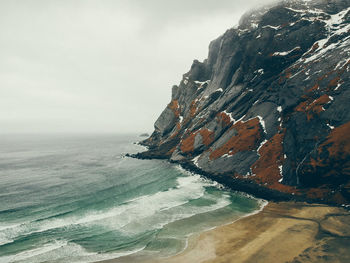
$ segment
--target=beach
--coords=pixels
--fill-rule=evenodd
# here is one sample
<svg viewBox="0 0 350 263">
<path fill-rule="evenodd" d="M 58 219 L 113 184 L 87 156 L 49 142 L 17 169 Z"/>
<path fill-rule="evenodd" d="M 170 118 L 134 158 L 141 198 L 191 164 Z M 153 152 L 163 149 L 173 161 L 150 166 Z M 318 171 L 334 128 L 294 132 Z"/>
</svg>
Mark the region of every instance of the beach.
<svg viewBox="0 0 350 263">
<path fill-rule="evenodd" d="M 238 220 L 234 222 L 190 237 L 187 248 L 183 252 L 171 257 L 147 260 L 136 256 L 129 256 L 105 262 L 154 262 L 163 263 L 196 262 L 260 262 L 346 262 L 350 262 L 350 212 L 342 208 L 318 204 L 312 204 L 288 202 L 275 203 L 271 201 L 261 212 Z"/>
</svg>

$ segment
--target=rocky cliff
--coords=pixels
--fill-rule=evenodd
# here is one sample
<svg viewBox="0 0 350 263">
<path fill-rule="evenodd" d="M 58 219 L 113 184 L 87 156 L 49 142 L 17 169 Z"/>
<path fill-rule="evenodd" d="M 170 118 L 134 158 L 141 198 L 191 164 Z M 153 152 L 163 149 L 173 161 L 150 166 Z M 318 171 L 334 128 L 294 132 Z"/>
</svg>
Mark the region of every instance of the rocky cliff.
<svg viewBox="0 0 350 263">
<path fill-rule="evenodd" d="M 149 147 L 149 151 L 136 155 L 141 158 L 165 158 L 182 163 L 188 167 L 212 177 L 234 188 L 256 193 L 264 197 L 265 193 L 286 198 L 293 196 L 339 204 L 350 204 L 350 14 L 350 0 L 330 0 L 328 1 L 284 1 L 272 6 L 250 12 L 244 15 L 236 28 L 229 29 L 221 36 L 210 43 L 208 58 L 202 62 L 195 60 L 189 71 L 183 77 L 179 85 L 173 86 L 171 101 L 155 123 L 155 129 L 152 135 L 142 143 Z"/>
</svg>

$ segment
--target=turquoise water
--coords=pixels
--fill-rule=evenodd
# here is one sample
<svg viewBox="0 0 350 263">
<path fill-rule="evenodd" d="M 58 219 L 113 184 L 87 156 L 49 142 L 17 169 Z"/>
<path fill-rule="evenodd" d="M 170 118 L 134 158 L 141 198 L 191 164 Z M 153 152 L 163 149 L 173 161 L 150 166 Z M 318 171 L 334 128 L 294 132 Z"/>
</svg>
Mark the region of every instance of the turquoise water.
<svg viewBox="0 0 350 263">
<path fill-rule="evenodd" d="M 135 253 L 159 256 L 166 256 L 177 253 L 185 248 L 187 237 L 192 233 L 202 231 L 228 222 L 259 209 L 261 202 L 251 197 L 224 189 L 216 183 L 185 171 L 178 166 L 161 160 L 139 160 L 123 157 L 125 153 L 131 153 L 143 150 L 143 148 L 132 143 L 140 139 L 135 136 L 114 136 L 110 135 L 90 136 L 31 136 L 2 136 L 0 140 L 0 262 L 92 262 L 114 258 Z"/>
</svg>

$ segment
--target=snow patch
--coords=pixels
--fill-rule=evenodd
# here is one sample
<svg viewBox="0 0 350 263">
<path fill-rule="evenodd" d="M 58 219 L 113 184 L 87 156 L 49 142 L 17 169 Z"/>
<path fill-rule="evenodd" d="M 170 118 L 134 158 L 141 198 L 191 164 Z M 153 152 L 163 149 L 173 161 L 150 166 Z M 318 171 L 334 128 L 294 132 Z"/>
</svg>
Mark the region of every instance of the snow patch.
<svg viewBox="0 0 350 263">
<path fill-rule="evenodd" d="M 258 28 L 258 24 L 256 23 L 251 23 L 251 27 L 254 28 Z"/>
<path fill-rule="evenodd" d="M 258 115 L 257 117 L 259 118 L 259 121 L 261 125 L 262 126 L 265 133 L 266 134 L 267 133 L 266 130 L 265 122 L 262 117 Z"/>
<path fill-rule="evenodd" d="M 337 70 L 344 67 L 348 62 L 348 58 L 345 59 L 339 62 L 335 68 L 335 70 Z"/>
<path fill-rule="evenodd" d="M 198 161 L 200 157 L 200 155 L 196 156 L 196 157 L 192 159 L 194 165 L 198 167 L 199 167 Z"/>
<path fill-rule="evenodd" d="M 210 80 L 205 80 L 207 81 L 194 81 L 195 84 L 200 85 L 199 88 L 203 88 L 204 84 L 209 84 L 210 82 Z"/>
<path fill-rule="evenodd" d="M 179 123 L 181 124 L 183 121 L 183 116 L 179 116 Z"/>
<path fill-rule="evenodd" d="M 315 50 L 312 49 L 308 52 L 305 54 L 309 54 L 313 50 L 314 54 L 308 58 L 302 58 L 301 61 L 304 60 L 304 63 L 308 63 L 317 59 L 319 59 L 323 56 L 329 51 L 337 47 L 339 47 L 339 43 L 333 43 L 325 47 L 325 45 L 329 40 L 332 37 L 336 35 L 340 35 L 349 31 L 350 30 L 350 26 L 349 22 L 344 25 L 342 25 L 344 18 L 348 11 L 350 11 L 350 7 L 336 14 L 332 15 L 331 15 L 329 20 L 324 20 L 325 26 L 329 33 L 327 38 L 315 42 L 318 46 L 319 47 Z M 344 45 L 348 39 L 348 37 L 342 40 L 343 44 L 341 45 Z"/>
<path fill-rule="evenodd" d="M 338 90 L 341 85 L 341 83 L 338 83 L 336 88 L 333 90 Z"/>
<path fill-rule="evenodd" d="M 234 118 L 232 117 L 232 113 L 229 113 L 225 111 L 227 110 L 223 111 L 223 113 L 225 113 L 228 117 L 229 115 L 230 121 L 231 122 L 235 123 L 236 122 Z"/>
<path fill-rule="evenodd" d="M 263 28 L 270 28 L 276 30 L 280 29 L 281 27 L 282 26 L 278 26 L 266 25 L 267 26 L 263 26 Z"/>
<path fill-rule="evenodd" d="M 327 124 L 328 127 L 332 130 L 336 127 L 329 125 L 331 124 Z"/>
<path fill-rule="evenodd" d="M 282 112 L 282 107 L 280 106 L 278 106 L 277 109 L 278 112 Z"/>
<path fill-rule="evenodd" d="M 262 142 L 261 143 L 257 149 L 258 154 L 260 157 L 259 152 L 259 151 L 266 142 L 267 144 L 267 140 L 266 139 Z"/>
<path fill-rule="evenodd" d="M 301 48 L 298 46 L 291 50 L 282 52 L 276 52 L 271 55 L 273 56 L 285 56 L 291 53 L 296 50 L 300 50 Z"/>
<path fill-rule="evenodd" d="M 283 165 L 279 165 L 278 167 L 280 172 L 281 178 L 281 180 L 280 178 L 278 182 L 282 183 L 281 182 L 283 181 Z"/>
</svg>

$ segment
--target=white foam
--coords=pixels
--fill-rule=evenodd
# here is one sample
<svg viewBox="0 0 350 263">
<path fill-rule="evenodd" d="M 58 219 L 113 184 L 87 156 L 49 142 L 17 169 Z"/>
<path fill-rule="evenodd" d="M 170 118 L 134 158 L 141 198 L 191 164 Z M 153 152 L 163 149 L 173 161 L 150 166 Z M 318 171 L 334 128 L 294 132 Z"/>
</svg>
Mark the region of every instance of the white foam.
<svg viewBox="0 0 350 263">
<path fill-rule="evenodd" d="M 33 249 L 22 252 L 19 253 L 14 255 L 2 257 L 0 257 L 0 262 L 19 262 L 23 260 L 27 260 L 24 262 L 30 262 L 30 258 L 36 257 L 36 256 L 47 253 L 48 252 L 56 249 L 62 246 L 66 245 L 66 242 L 53 242 L 55 243 L 50 243 L 38 248 Z M 35 262 L 39 262 L 41 261 L 37 261 Z"/>
<path fill-rule="evenodd" d="M 156 215 L 156 217 L 145 218 L 142 220 L 142 225 L 137 223 L 141 222 L 141 221 L 136 222 L 136 224 L 131 224 L 124 227 L 120 231 L 127 235 L 134 235 L 144 231 L 146 225 L 148 230 L 160 229 L 167 225 L 176 221 L 192 217 L 193 216 L 202 214 L 214 211 L 225 207 L 231 204 L 230 196 L 224 194 L 219 198 L 216 196 L 205 195 L 205 199 L 215 201 L 215 203 L 211 205 L 203 206 L 195 206 L 197 207 L 189 206 L 181 206 L 175 207 L 165 212 L 162 211 Z"/>
<path fill-rule="evenodd" d="M 102 211 L 91 211 L 81 215 L 52 219 L 43 220 L 38 222 L 27 222 L 10 228 L 6 228 L 0 232 L 0 236 L 4 244 L 11 242 L 20 235 L 26 235 L 64 227 L 70 227 L 78 225 L 99 225 L 109 228 L 113 230 L 120 229 L 137 219 L 149 217 L 160 211 L 162 211 L 186 204 L 190 200 L 197 199 L 203 196 L 205 191 L 205 186 L 214 186 L 217 184 L 212 181 L 202 179 L 199 175 L 190 175 L 177 178 L 177 187 L 150 195 L 145 195 L 113 208 Z"/>
<path fill-rule="evenodd" d="M 65 241 L 53 241 L 55 242 L 48 243 L 40 247 L 29 250 L 10 256 L 0 257 L 0 263 L 33 263 L 50 262 L 54 261 L 59 260 L 59 262 L 82 263 L 87 263 L 105 260 L 114 259 L 120 257 L 130 255 L 141 251 L 146 247 L 142 247 L 134 250 L 128 251 L 119 252 L 111 253 L 100 253 L 90 252 L 85 249 L 81 246 L 77 244 Z"/>
</svg>

